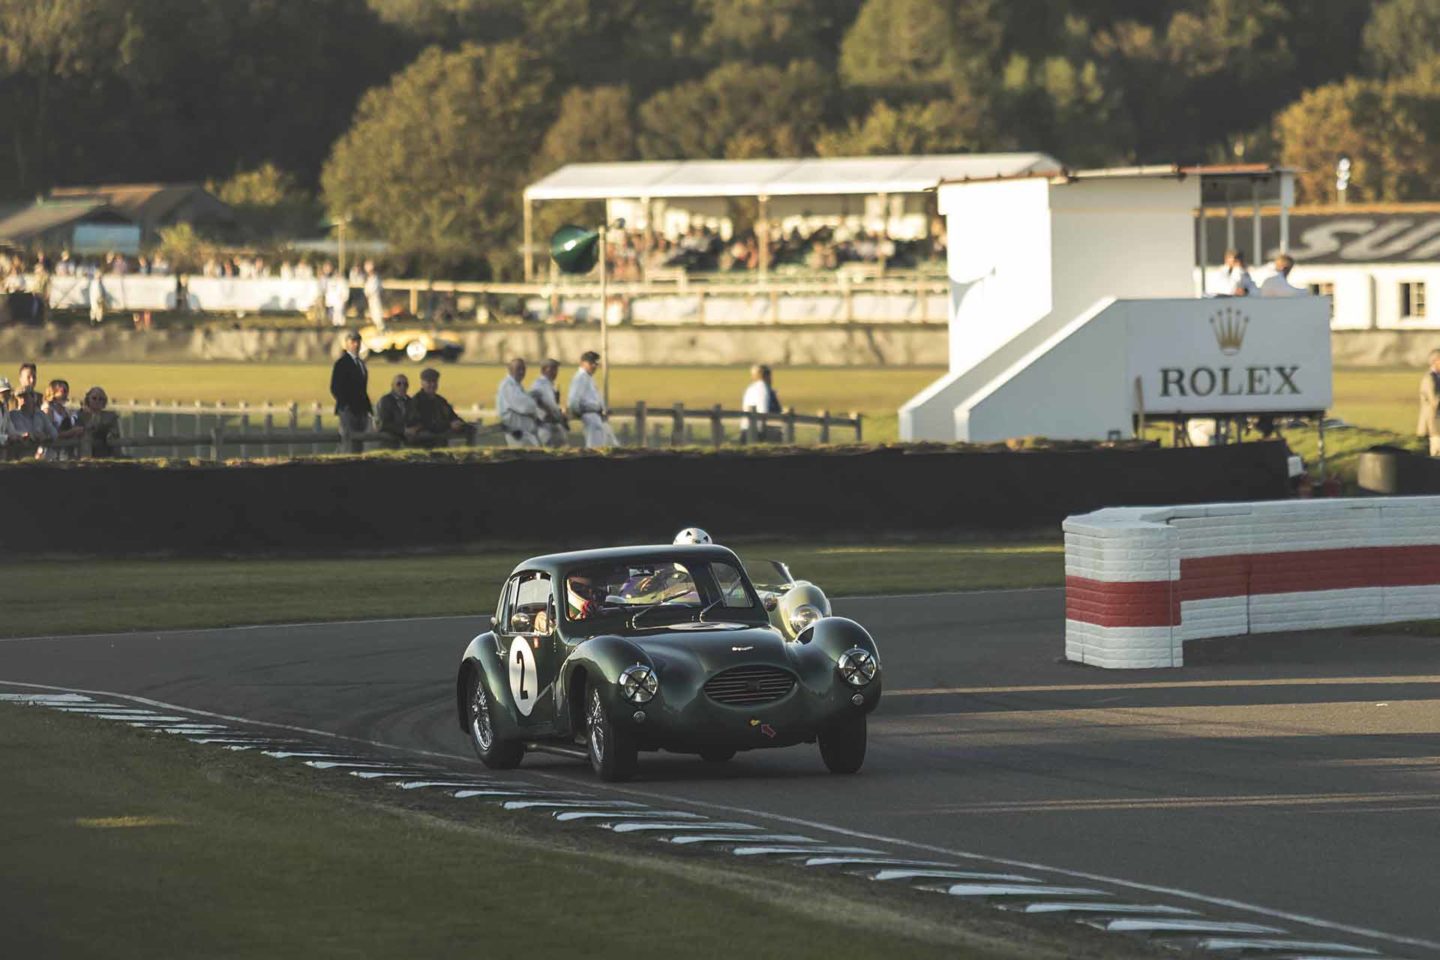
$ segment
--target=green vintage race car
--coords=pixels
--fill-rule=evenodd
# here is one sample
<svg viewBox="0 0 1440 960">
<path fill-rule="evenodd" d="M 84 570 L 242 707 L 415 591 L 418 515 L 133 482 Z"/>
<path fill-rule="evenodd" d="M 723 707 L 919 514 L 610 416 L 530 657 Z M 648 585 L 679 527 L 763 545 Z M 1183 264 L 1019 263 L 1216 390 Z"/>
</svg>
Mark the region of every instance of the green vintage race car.
<svg viewBox="0 0 1440 960">
<path fill-rule="evenodd" d="M 597 550 L 536 557 L 517 566 L 501 592 L 491 630 L 473 638 L 461 658 L 456 687 L 458 719 L 482 762 L 493 768 L 513 768 L 529 749 L 586 757 L 603 780 L 623 780 L 634 774 L 640 750 L 692 753 L 714 763 L 730 759 L 737 751 L 816 742 L 828 770 L 851 774 L 861 767 L 867 749 L 867 715 L 879 703 L 882 676 L 875 642 L 860 624 L 842 617 L 820 616 L 791 637 L 772 625 L 764 602 L 733 552 L 720 546 L 666 545 Z"/>
</svg>

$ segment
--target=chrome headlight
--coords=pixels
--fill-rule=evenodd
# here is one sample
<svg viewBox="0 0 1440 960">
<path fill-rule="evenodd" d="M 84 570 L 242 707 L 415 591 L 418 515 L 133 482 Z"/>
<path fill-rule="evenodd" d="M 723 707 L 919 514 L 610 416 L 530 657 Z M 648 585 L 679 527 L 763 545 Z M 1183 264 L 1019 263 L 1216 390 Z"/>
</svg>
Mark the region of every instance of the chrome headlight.
<svg viewBox="0 0 1440 960">
<path fill-rule="evenodd" d="M 635 664 L 622 671 L 618 681 L 622 694 L 627 701 L 637 704 L 642 704 L 651 700 L 658 691 L 658 678 L 653 669 L 642 664 Z"/>
<path fill-rule="evenodd" d="M 823 617 L 822 610 L 811 604 L 801 604 L 790 614 L 789 621 L 792 631 L 797 635 Z"/>
<path fill-rule="evenodd" d="M 838 669 L 847 683 L 854 687 L 862 687 L 873 680 L 878 670 L 878 664 L 873 654 L 866 650 L 856 647 L 847 651 L 839 658 Z"/>
</svg>

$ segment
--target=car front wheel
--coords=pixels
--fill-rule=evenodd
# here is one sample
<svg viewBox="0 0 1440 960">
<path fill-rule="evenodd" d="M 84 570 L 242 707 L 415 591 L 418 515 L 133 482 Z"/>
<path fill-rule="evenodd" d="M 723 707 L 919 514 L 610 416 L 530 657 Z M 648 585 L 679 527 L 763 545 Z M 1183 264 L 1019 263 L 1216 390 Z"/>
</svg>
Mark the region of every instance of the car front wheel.
<svg viewBox="0 0 1440 960">
<path fill-rule="evenodd" d="M 861 768 L 865 759 L 867 744 L 867 719 L 864 713 L 856 713 L 837 722 L 819 734 L 818 741 L 821 756 L 828 770 L 837 774 L 853 774 Z"/>
<path fill-rule="evenodd" d="M 482 677 L 476 676 L 472 678 L 472 687 L 469 702 L 469 735 L 477 756 L 490 769 L 513 769 L 519 765 L 524 755 L 524 743 L 501 740 L 497 736 L 493 719 L 495 709 Z"/>
<path fill-rule="evenodd" d="M 593 769 L 603 781 L 612 782 L 627 780 L 634 774 L 637 764 L 638 750 L 633 738 L 628 732 L 617 728 L 606 711 L 598 688 L 592 686 L 587 693 L 586 726 L 589 758 Z"/>
</svg>

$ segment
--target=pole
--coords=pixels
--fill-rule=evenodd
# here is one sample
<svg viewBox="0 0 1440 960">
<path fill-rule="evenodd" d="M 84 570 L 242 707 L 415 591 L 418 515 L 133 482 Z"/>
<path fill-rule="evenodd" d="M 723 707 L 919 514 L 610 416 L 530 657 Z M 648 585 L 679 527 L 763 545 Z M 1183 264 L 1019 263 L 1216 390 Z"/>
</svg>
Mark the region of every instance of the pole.
<svg viewBox="0 0 1440 960">
<path fill-rule="evenodd" d="M 533 252 L 533 202 L 527 195 L 524 199 L 523 212 L 523 229 L 524 235 L 523 256 L 523 277 L 526 282 L 532 282 L 534 273 Z"/>
<path fill-rule="evenodd" d="M 346 273 L 345 266 L 346 262 L 345 249 L 345 230 L 347 219 L 342 217 L 338 224 L 338 274 L 342 279 L 346 277 Z"/>
<path fill-rule="evenodd" d="M 610 394 L 609 390 L 611 359 L 608 349 L 608 281 L 607 256 L 607 226 L 603 223 L 598 230 L 599 254 L 598 260 L 600 275 L 600 306 L 602 377 L 602 400 L 608 412 L 610 404 Z"/>
</svg>

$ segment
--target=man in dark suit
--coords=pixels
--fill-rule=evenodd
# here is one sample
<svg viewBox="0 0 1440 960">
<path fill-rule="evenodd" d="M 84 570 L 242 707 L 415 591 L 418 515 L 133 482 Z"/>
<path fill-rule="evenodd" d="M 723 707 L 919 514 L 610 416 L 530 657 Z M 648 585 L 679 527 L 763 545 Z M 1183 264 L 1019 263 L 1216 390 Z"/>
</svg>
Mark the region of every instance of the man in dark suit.
<svg viewBox="0 0 1440 960">
<path fill-rule="evenodd" d="M 342 435 L 341 452 L 362 453 L 364 448 L 364 443 L 347 437 L 368 432 L 373 409 L 368 394 L 368 370 L 360 355 L 361 337 L 352 330 L 345 335 L 345 350 L 336 361 L 332 371 L 330 391 L 336 402 L 335 410 L 339 417 Z"/>
</svg>

